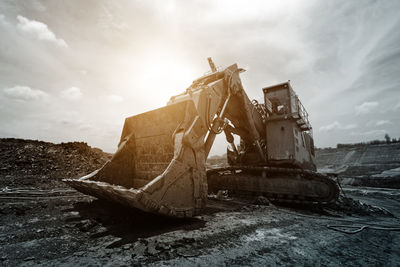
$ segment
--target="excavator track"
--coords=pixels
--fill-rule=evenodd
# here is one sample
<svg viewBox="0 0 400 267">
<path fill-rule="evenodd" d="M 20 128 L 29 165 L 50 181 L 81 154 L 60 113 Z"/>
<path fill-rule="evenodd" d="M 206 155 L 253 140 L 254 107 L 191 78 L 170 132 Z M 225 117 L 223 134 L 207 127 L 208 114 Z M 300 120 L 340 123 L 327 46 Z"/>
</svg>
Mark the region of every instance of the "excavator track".
<svg viewBox="0 0 400 267">
<path fill-rule="evenodd" d="M 207 176 L 209 192 L 216 192 L 219 190 L 228 190 L 229 194 L 240 195 L 261 195 L 274 202 L 326 205 L 335 202 L 339 195 L 339 188 L 336 182 L 327 176 L 312 171 L 293 168 L 284 168 L 265 166 L 232 166 L 228 167 L 207 170 Z"/>
<path fill-rule="evenodd" d="M 308 115 L 291 86 L 290 81 L 263 88 L 265 103 L 251 102 L 243 88 L 239 74 L 244 71 L 235 64 L 218 71 L 210 58 L 209 61 L 212 72 L 197 79 L 183 93 L 171 97 L 166 106 L 126 118 L 117 150 L 110 161 L 101 168 L 87 175 L 77 179 L 63 179 L 66 183 L 80 192 L 147 212 L 173 217 L 191 217 L 201 214 L 206 204 L 208 191 L 228 190 L 232 193 L 262 195 L 273 201 L 283 202 L 329 204 L 337 199 L 339 190 L 334 181 L 322 175 L 307 170 L 314 168 L 314 145 Z M 247 164 L 247 165 L 210 170 L 206 176 L 205 163 L 217 135 L 223 132 L 235 155 L 233 164 Z M 236 147 L 234 140 L 234 135 L 240 136 L 240 145 Z M 287 169 L 294 166 L 302 166 L 302 169 Z"/>
</svg>

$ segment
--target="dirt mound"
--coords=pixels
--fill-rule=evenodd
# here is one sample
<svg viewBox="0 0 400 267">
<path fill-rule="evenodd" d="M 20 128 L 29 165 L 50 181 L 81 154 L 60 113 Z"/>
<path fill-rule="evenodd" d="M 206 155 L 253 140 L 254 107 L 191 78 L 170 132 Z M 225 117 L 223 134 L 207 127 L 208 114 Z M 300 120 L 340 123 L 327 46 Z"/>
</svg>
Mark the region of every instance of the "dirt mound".
<svg viewBox="0 0 400 267">
<path fill-rule="evenodd" d="M 5 186 L 18 185 L 19 181 L 26 185 L 40 183 L 44 179 L 60 180 L 64 178 L 76 178 L 87 174 L 101 167 L 106 161 L 110 159 L 111 154 L 103 152 L 100 148 L 92 148 L 83 142 L 72 142 L 56 144 L 40 141 L 9 138 L 7 139 L 0 139 L 0 185 Z"/>
<path fill-rule="evenodd" d="M 331 209 L 342 212 L 350 216 L 354 214 L 358 215 L 367 216 L 393 216 L 389 211 L 383 208 L 376 206 L 369 205 L 353 198 L 344 196 L 345 195 L 340 195 L 337 201 L 334 203 L 328 206 L 328 209 Z"/>
</svg>

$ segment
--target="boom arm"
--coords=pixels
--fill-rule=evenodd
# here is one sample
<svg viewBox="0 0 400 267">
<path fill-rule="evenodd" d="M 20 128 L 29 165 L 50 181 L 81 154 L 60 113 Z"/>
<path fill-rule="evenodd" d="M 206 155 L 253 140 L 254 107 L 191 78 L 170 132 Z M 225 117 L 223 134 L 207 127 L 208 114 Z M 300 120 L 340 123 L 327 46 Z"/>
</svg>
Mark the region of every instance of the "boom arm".
<svg viewBox="0 0 400 267">
<path fill-rule="evenodd" d="M 221 71 L 217 70 L 210 59 L 211 73 L 198 79 L 182 94 L 172 97 L 166 106 L 158 109 L 127 118 L 124 125 L 118 149 L 111 160 L 100 169 L 79 179 L 64 180 L 73 187 L 84 193 L 140 209 L 144 211 L 178 217 L 190 217 L 200 213 L 206 202 L 208 191 L 205 162 L 217 134 L 225 131 L 228 137 L 232 133 L 239 134 L 246 144 L 256 146 L 261 158 L 265 159 L 263 150 L 260 145 L 260 135 L 263 136 L 264 128 L 261 117 L 244 92 L 239 76 L 241 70 L 235 64 Z"/>
<path fill-rule="evenodd" d="M 199 116 L 204 124 L 207 131 L 204 146 L 206 159 L 214 142 L 216 135 L 225 130 L 228 142 L 234 147 L 230 132 L 239 135 L 248 144 L 254 144 L 262 160 L 265 161 L 265 153 L 261 146 L 260 136 L 265 136 L 265 131 L 261 116 L 249 99 L 243 88 L 239 75 L 239 73 L 245 70 L 239 69 L 236 64 L 232 65 L 224 70 L 217 71 L 214 64 L 210 58 L 208 59 L 212 72 L 194 81 L 192 85 L 182 94 L 171 98 L 167 105 L 189 100 L 193 101 L 198 111 Z"/>
</svg>

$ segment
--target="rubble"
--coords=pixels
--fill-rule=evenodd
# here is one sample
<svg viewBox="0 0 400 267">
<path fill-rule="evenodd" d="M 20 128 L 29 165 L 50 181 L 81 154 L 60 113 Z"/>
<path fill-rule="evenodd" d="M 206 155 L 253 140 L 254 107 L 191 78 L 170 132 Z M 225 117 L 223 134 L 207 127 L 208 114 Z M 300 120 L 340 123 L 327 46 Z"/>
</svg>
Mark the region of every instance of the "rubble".
<svg viewBox="0 0 400 267">
<path fill-rule="evenodd" d="M 255 204 L 262 205 L 266 205 L 267 207 L 270 203 L 268 199 L 262 196 L 258 196 L 255 200 Z"/>
<path fill-rule="evenodd" d="M 55 144 L 41 141 L 6 138 L 0 140 L 0 177 L 3 177 L 0 181 L 0 186 L 34 186 L 39 184 L 43 186 L 49 181 L 51 186 L 51 180 L 60 180 L 64 178 L 77 178 L 101 167 L 105 162 L 111 158 L 111 154 L 104 152 L 97 148 L 92 148 L 83 142 L 74 142 Z"/>
<path fill-rule="evenodd" d="M 345 188 L 337 203 L 321 211 L 306 207 L 301 208 L 271 205 L 266 197 L 253 197 L 246 199 L 238 199 L 222 191 L 210 197 L 204 214 L 189 220 L 174 220 L 103 202 L 76 192 L 60 181 L 72 169 L 69 175 L 80 175 L 79 170 L 89 171 L 98 168 L 97 164 L 103 164 L 109 155 L 93 149 L 82 143 L 72 143 L 67 145 L 11 139 L 6 141 L 2 138 L 0 154 L 2 158 L 0 166 L 7 165 L 7 171 L 0 172 L 0 242 L 2 246 L 0 253 L 0 265 L 9 266 L 38 264 L 47 266 L 64 265 L 152 265 L 156 266 L 185 265 L 207 266 L 214 265 L 356 265 L 395 265 L 400 259 L 400 242 L 399 232 L 381 231 L 369 229 L 351 236 L 329 229 L 327 225 L 343 224 L 361 226 L 367 223 L 392 227 L 400 224 L 399 189 Z M 23 160 L 14 165 L 5 155 L 11 155 L 14 150 Z M 43 165 L 48 159 L 50 163 L 48 168 Z M 45 174 L 39 173 L 40 168 L 45 168 Z M 39 164 L 32 167 L 32 161 Z M 72 163 L 67 162 L 64 157 L 69 159 Z"/>
<path fill-rule="evenodd" d="M 329 208 L 334 210 L 343 212 L 350 216 L 354 214 L 368 216 L 366 215 L 373 216 L 392 216 L 394 215 L 387 210 L 376 206 L 370 205 L 367 204 L 349 197 L 343 196 L 345 195 L 340 195 L 338 200 L 334 203 L 329 206 Z"/>
</svg>

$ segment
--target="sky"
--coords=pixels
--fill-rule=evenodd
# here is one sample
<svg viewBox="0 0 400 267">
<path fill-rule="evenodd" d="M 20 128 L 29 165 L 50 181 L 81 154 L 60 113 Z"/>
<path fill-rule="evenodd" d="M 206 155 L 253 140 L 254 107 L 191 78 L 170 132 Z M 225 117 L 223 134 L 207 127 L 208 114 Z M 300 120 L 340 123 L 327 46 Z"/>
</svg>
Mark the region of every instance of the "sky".
<svg viewBox="0 0 400 267">
<path fill-rule="evenodd" d="M 170 0 L 148 1 L 55 0 L 43 1 L 2 0 L 0 6 L 0 136 L 43 140 L 53 142 L 83 141 L 109 152 L 116 150 L 123 124 L 124 118 L 166 105 L 171 96 L 183 92 L 193 81 L 208 71 L 207 57 L 212 57 L 217 66 L 225 67 L 235 63 L 248 71 L 241 74 L 243 86 L 250 98 L 262 100 L 262 87 L 289 80 L 310 115 L 316 147 L 335 147 L 337 143 L 348 143 L 382 139 L 387 132 L 391 137 L 400 138 L 400 15 L 400 1 L 381 0 L 349 1 L 250 1 L 178 1 Z M 223 154 L 226 149 L 226 143 L 222 135 L 217 140 L 210 154 Z"/>
</svg>

